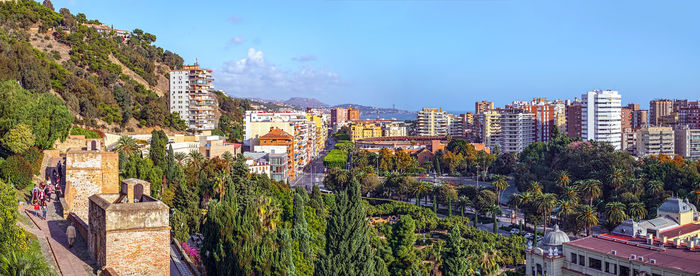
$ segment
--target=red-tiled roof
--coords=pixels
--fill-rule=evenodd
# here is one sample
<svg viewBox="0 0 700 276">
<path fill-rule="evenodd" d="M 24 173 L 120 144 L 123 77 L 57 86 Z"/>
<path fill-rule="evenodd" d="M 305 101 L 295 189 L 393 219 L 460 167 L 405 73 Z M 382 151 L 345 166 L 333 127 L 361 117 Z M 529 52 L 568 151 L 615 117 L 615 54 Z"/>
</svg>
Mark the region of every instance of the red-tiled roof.
<svg viewBox="0 0 700 276">
<path fill-rule="evenodd" d="M 640 242 L 624 241 L 613 240 L 611 237 L 599 236 L 601 237 L 588 237 L 565 243 L 565 246 L 571 246 L 579 248 L 604 254 L 611 255 L 611 249 L 616 251 L 615 256 L 622 258 L 628 258 L 633 254 L 638 257 L 643 257 L 643 260 L 633 260 L 636 262 L 642 262 L 647 265 L 667 268 L 693 274 L 700 274 L 700 251 L 689 251 L 686 247 L 680 248 L 671 247 L 659 248 L 651 248 L 650 246 Z M 656 263 L 651 265 L 650 259 L 654 259 Z"/>
<path fill-rule="evenodd" d="M 700 231 L 700 224 L 688 224 L 684 225 L 673 228 L 660 232 L 660 236 L 675 237 L 679 236 L 698 231 Z"/>
<path fill-rule="evenodd" d="M 293 136 L 278 128 L 272 128 L 271 131 L 264 135 L 259 138 L 261 139 L 293 139 Z"/>
</svg>

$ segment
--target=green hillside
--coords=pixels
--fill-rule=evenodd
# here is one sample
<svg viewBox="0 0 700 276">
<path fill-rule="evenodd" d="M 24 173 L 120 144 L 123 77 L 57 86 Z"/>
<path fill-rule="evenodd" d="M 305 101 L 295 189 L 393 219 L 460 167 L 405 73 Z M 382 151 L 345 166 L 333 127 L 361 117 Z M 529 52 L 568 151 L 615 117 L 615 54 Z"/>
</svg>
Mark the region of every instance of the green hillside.
<svg viewBox="0 0 700 276">
<path fill-rule="evenodd" d="M 155 45 L 156 35 L 137 29 L 131 31 L 127 40 L 112 31 L 102 34 L 93 27 L 102 24 L 99 20 L 89 20 L 85 14 L 73 14 L 67 9 L 63 8 L 56 12 L 48 0 L 42 4 L 29 0 L 0 2 L 0 80 L 15 80 L 24 88 L 35 94 L 53 93 L 61 99 L 75 118 L 75 123 L 112 132 L 133 131 L 141 128 L 160 127 L 176 131 L 184 131 L 186 127 L 183 121 L 168 111 L 168 71 L 183 66 L 183 59 L 178 55 Z M 246 100 L 231 99 L 223 94 L 217 95 L 220 105 L 226 103 L 226 110 L 221 112 L 227 121 L 225 128 L 217 132 L 238 140 L 234 130 L 239 129 L 243 111 L 239 109 L 250 106 Z"/>
</svg>

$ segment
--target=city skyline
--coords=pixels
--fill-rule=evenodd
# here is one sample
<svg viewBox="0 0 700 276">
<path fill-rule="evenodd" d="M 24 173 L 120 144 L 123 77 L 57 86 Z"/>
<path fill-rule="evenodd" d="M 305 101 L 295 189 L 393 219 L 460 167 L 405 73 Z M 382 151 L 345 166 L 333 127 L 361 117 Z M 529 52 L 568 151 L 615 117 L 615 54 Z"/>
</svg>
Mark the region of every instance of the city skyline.
<svg viewBox="0 0 700 276">
<path fill-rule="evenodd" d="M 550 2 L 520 3 L 509 1 L 452 1 L 433 3 L 418 1 L 322 1 L 299 4 L 276 2 L 263 5 L 228 3 L 211 3 L 206 13 L 196 13 L 172 3 L 132 2 L 128 5 L 97 3 L 71 0 L 54 2 L 56 9 L 65 7 L 76 13 L 81 12 L 122 30 L 139 28 L 158 36 L 157 45 L 182 55 L 186 64 L 193 64 L 196 57 L 203 67 L 214 69 L 215 86 L 233 96 L 283 100 L 295 96 L 312 97 L 332 105 L 351 103 L 415 110 L 425 106 L 440 106 L 448 110 L 470 110 L 473 102 L 481 100 L 493 101 L 500 107 L 512 101 L 541 97 L 552 99 L 571 99 L 594 89 L 620 91 L 623 103 L 639 103 L 645 105 L 662 91 L 674 98 L 696 99 L 700 81 L 693 77 L 700 73 L 700 56 L 694 53 L 700 44 L 694 25 L 697 21 L 691 11 L 697 10 L 699 3 L 684 3 L 673 6 L 649 2 L 588 2 L 579 4 Z M 183 38 L 183 34 L 200 34 L 195 38 Z"/>
</svg>

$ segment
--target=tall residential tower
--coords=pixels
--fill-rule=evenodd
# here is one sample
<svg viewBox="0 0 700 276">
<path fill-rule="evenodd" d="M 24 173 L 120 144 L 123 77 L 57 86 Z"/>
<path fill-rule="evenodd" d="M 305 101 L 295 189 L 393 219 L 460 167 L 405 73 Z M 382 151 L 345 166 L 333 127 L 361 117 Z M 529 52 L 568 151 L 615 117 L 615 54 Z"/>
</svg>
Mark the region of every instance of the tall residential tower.
<svg viewBox="0 0 700 276">
<path fill-rule="evenodd" d="M 621 95 L 616 91 L 607 90 L 603 91 L 595 90 L 586 93 L 582 95 L 581 121 L 581 135 L 584 140 L 591 140 L 609 143 L 617 150 L 621 150 Z"/>
<path fill-rule="evenodd" d="M 215 129 L 216 119 L 215 112 L 217 105 L 215 96 L 213 93 L 213 83 L 212 70 L 200 68 L 198 64 L 193 65 L 186 65 L 181 69 L 177 69 L 170 71 L 170 112 L 178 113 L 181 119 L 187 122 L 188 129 L 198 132 Z"/>
</svg>

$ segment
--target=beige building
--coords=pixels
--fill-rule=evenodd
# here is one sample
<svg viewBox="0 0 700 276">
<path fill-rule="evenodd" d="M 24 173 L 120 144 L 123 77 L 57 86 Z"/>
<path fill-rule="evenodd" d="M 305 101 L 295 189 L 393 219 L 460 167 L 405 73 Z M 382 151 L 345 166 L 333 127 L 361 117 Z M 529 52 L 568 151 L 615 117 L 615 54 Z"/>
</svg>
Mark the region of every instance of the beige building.
<svg viewBox="0 0 700 276">
<path fill-rule="evenodd" d="M 493 102 L 485 101 L 481 101 L 479 102 L 475 102 L 475 108 L 474 113 L 477 114 L 483 113 L 487 111 L 495 109 L 494 108 L 494 104 Z"/>
<path fill-rule="evenodd" d="M 636 137 L 636 155 L 640 157 L 662 154 L 673 156 L 674 152 L 674 133 L 672 127 L 651 127 L 647 126 L 637 130 Z"/>
<path fill-rule="evenodd" d="M 675 153 L 685 158 L 692 159 L 700 159 L 700 129 L 691 129 L 687 126 L 684 126 L 674 129 Z"/>
<path fill-rule="evenodd" d="M 657 126 L 661 124 L 661 121 L 664 116 L 672 115 L 671 114 L 673 111 L 673 101 L 668 99 L 659 99 L 650 101 L 649 116 L 649 123 L 652 125 Z"/>
<path fill-rule="evenodd" d="M 441 109 L 429 108 L 424 108 L 417 113 L 417 132 L 418 136 L 443 136 L 448 134 L 448 130 L 449 124 L 450 119 L 447 113 Z"/>
<path fill-rule="evenodd" d="M 482 141 L 487 147 L 492 148 L 497 145 L 499 145 L 501 132 L 501 113 L 496 110 L 490 110 L 485 112 L 478 115 L 478 120 L 480 128 L 479 134 Z"/>
<path fill-rule="evenodd" d="M 623 130 L 622 135 L 622 145 L 621 150 L 627 152 L 631 154 L 635 154 L 636 150 L 637 135 L 637 131 L 634 130 L 630 128 L 628 128 Z"/>
<path fill-rule="evenodd" d="M 526 275 L 575 276 L 581 275 L 602 276 L 616 275 L 633 276 L 643 275 L 654 276 L 681 276 L 700 275 L 700 251 L 698 245 L 700 234 L 700 222 L 696 208 L 686 200 L 671 197 L 658 208 L 657 218 L 638 222 L 627 220 L 609 234 L 595 235 L 571 241 L 567 234 L 555 227 L 554 231 L 549 231 L 535 249 L 530 244 L 526 252 Z"/>
<path fill-rule="evenodd" d="M 354 142 L 360 139 L 370 138 L 377 137 L 382 137 L 382 129 L 381 122 L 375 121 L 353 121 L 350 125 L 350 136 L 352 141 Z"/>
<path fill-rule="evenodd" d="M 403 122 L 395 121 L 391 121 L 389 122 L 384 122 L 382 125 L 382 136 L 384 137 L 388 137 L 407 136 L 407 130 L 405 125 Z"/>
<path fill-rule="evenodd" d="M 520 152 L 529 145 L 535 142 L 536 138 L 535 129 L 535 117 L 533 113 L 527 112 L 520 110 L 506 110 L 500 114 L 500 138 L 498 143 L 500 146 L 502 152 Z"/>
<path fill-rule="evenodd" d="M 92 257 L 96 260 L 100 267 L 113 270 L 120 275 L 170 275 L 170 244 L 169 207 L 163 203 L 149 196 L 150 192 L 150 183 L 136 179 L 127 179 L 121 182 L 119 193 L 96 194 L 89 197 L 89 222 L 88 247 Z"/>
</svg>

